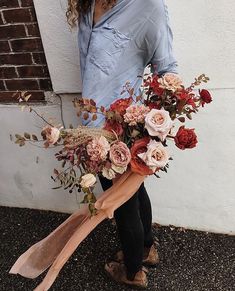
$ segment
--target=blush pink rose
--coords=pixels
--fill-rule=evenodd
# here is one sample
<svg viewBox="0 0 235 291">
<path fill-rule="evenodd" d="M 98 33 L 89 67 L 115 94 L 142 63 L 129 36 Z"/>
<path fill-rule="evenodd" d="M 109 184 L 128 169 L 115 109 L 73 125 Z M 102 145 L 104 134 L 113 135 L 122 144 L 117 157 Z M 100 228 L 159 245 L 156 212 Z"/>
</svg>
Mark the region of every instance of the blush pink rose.
<svg viewBox="0 0 235 291">
<path fill-rule="evenodd" d="M 165 167 L 169 160 L 169 155 L 165 148 L 162 144 L 161 142 L 156 142 L 155 140 L 151 140 L 147 146 L 147 151 L 143 153 L 138 154 L 138 157 L 140 157 L 150 169 L 154 172 L 158 169 Z"/>
<path fill-rule="evenodd" d="M 46 140 L 48 143 L 49 144 L 53 145 L 57 142 L 60 137 L 60 130 L 58 128 L 54 127 L 53 127 L 48 126 L 44 127 L 42 131 L 42 135 L 45 136 Z"/>
<path fill-rule="evenodd" d="M 126 168 L 129 163 L 131 159 L 131 156 L 130 151 L 126 144 L 120 141 L 118 141 L 111 146 L 109 154 L 110 159 L 113 164 L 118 167 Z"/>
<path fill-rule="evenodd" d="M 102 137 L 92 139 L 87 145 L 86 149 L 87 151 L 87 153 L 92 161 L 103 161 L 106 159 L 109 149 L 110 151 L 110 146 L 108 141 L 104 136 L 100 136 Z"/>
<path fill-rule="evenodd" d="M 154 109 L 153 109 L 146 115 L 145 120 L 145 127 L 147 130 L 150 136 L 154 136 L 159 137 L 161 141 L 164 141 L 167 135 L 173 126 L 173 122 L 170 117 L 169 112 L 163 109 L 162 110 Z"/>
<path fill-rule="evenodd" d="M 162 77 L 158 79 L 159 84 L 160 82 L 160 87 L 164 89 L 166 89 L 173 92 L 173 93 L 177 91 L 177 90 L 182 88 L 183 84 L 182 80 L 177 74 L 171 73 L 167 73 Z"/>
</svg>

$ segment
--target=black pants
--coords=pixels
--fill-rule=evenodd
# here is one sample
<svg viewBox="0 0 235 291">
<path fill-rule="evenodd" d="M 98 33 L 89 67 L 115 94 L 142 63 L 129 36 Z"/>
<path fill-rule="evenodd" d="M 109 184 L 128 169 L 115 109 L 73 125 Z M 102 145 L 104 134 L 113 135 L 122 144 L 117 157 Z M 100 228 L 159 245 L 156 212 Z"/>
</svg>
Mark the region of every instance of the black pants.
<svg viewBox="0 0 235 291">
<path fill-rule="evenodd" d="M 114 215 L 116 222 L 124 256 L 124 262 L 128 273 L 128 277 L 132 277 L 141 269 L 142 265 L 144 247 L 151 247 L 153 243 L 152 226 L 152 212 L 150 200 L 144 185 L 144 183 L 142 183 L 138 191 L 125 203 L 114 212 Z M 103 190 L 107 190 L 108 188 L 112 186 L 112 181 L 100 176 L 100 180 Z"/>
</svg>

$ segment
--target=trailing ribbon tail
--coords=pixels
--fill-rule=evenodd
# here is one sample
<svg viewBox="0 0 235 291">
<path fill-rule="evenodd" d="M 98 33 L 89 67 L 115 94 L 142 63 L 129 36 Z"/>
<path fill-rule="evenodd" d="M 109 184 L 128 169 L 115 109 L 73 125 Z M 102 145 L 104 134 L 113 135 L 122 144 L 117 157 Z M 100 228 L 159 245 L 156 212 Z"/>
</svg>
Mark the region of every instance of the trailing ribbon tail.
<svg viewBox="0 0 235 291">
<path fill-rule="evenodd" d="M 34 291 L 45 291 L 49 289 L 55 280 L 64 265 L 79 245 L 98 224 L 108 217 L 113 217 L 113 212 L 124 203 L 131 198 L 138 189 L 143 181 L 145 177 L 128 171 L 115 181 L 113 186 L 101 194 L 95 205 L 98 210 L 97 215 L 91 217 L 87 207 L 80 209 L 71 216 L 48 236 L 31 247 L 22 255 L 19 258 L 11 269 L 9 273 L 18 274 L 28 278 L 34 278 L 38 276 L 49 267 L 50 267 L 46 276 L 40 285 Z"/>
</svg>

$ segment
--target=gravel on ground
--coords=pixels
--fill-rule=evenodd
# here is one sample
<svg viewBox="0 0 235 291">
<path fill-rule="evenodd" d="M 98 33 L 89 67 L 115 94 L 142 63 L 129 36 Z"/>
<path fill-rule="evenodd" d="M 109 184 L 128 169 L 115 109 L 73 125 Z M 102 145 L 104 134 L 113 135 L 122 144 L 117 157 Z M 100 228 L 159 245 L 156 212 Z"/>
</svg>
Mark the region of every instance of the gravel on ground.
<svg viewBox="0 0 235 291">
<path fill-rule="evenodd" d="M 148 291 L 235 291 L 235 236 L 217 234 L 188 230 L 171 226 L 165 227 L 154 224 L 153 229 L 157 242 L 160 259 L 159 265 L 155 268 L 151 268 L 148 275 L 149 281 Z M 0 234 L 1 238 L 0 255 L 0 291 L 31 291 L 39 284 L 45 274 L 34 280 L 24 278 L 18 275 L 7 274 L 17 258 L 33 244 L 46 236 L 67 218 L 67 214 L 45 211 L 15 208 L 0 207 Z M 62 270 L 50 290 L 55 291 L 124 291 L 133 289 L 113 282 L 104 272 L 104 265 L 120 247 L 115 224 L 110 221 L 105 221 L 97 227 L 79 247 Z"/>
</svg>

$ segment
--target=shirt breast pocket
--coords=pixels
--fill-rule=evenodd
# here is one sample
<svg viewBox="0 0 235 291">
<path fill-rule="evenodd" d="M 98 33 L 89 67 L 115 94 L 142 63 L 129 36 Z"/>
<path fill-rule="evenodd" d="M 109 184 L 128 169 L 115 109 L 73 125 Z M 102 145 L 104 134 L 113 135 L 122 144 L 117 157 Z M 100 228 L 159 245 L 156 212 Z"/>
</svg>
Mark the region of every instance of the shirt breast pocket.
<svg viewBox="0 0 235 291">
<path fill-rule="evenodd" d="M 107 75 L 111 73 L 115 68 L 119 61 L 124 50 L 128 44 L 130 40 L 130 38 L 115 28 L 110 26 L 107 23 L 106 25 L 93 32 L 93 34 L 90 45 L 90 62 L 92 63 L 100 69 Z"/>
</svg>

